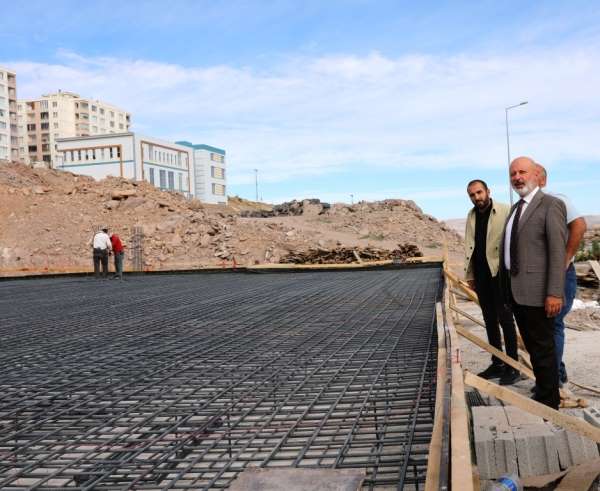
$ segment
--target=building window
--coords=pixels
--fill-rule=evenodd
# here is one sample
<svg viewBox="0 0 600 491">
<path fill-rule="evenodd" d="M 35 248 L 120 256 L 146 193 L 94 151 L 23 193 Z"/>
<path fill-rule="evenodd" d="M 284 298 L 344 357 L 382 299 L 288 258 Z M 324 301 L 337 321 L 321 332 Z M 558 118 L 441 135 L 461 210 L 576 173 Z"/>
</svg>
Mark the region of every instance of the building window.
<svg viewBox="0 0 600 491">
<path fill-rule="evenodd" d="M 110 111 L 110 117 L 113 118 L 114 118 L 114 114 L 115 115 L 113 111 Z"/>
<path fill-rule="evenodd" d="M 175 188 L 174 183 L 174 172 L 170 171 L 168 173 L 168 188 L 172 190 Z"/>
<path fill-rule="evenodd" d="M 27 124 L 27 130 L 30 131 L 35 131 L 36 129 L 36 125 L 34 124 Z"/>
<path fill-rule="evenodd" d="M 55 108 L 59 105 L 58 104 L 57 101 L 53 101 L 52 103 L 52 107 Z"/>
<path fill-rule="evenodd" d="M 159 185 L 161 189 L 167 188 L 166 187 L 166 171 L 164 170 L 160 170 L 159 173 Z"/>
<path fill-rule="evenodd" d="M 154 168 L 151 167 L 149 170 L 149 181 L 153 186 L 155 183 L 155 172 Z"/>
<path fill-rule="evenodd" d="M 92 112 L 96 112 L 97 110 L 97 106 L 93 105 L 91 107 Z"/>
<path fill-rule="evenodd" d="M 82 159 L 82 157 L 81 150 L 76 151 L 78 152 L 78 161 L 81 161 Z"/>
<path fill-rule="evenodd" d="M 104 112 L 104 108 L 100 108 L 99 111 L 100 114 L 103 115 L 104 115 L 105 111 Z"/>
<path fill-rule="evenodd" d="M 28 151 L 31 153 L 32 152 L 37 152 L 37 146 L 35 145 L 29 145 L 28 147 Z"/>
<path fill-rule="evenodd" d="M 211 153 L 210 155 L 210 159 L 215 162 L 222 163 L 224 162 L 224 156 L 220 154 L 216 153 Z"/>
<path fill-rule="evenodd" d="M 112 159 L 113 159 L 113 149 L 111 146 L 109 149 L 109 158 Z"/>
<path fill-rule="evenodd" d="M 48 130 L 49 128 L 49 123 L 41 123 L 41 130 Z"/>
<path fill-rule="evenodd" d="M 180 173 L 178 173 L 178 178 L 179 190 L 182 191 L 183 191 L 183 175 Z"/>
<path fill-rule="evenodd" d="M 220 196 L 224 196 L 225 194 L 225 186 L 221 184 L 213 183 L 212 186 L 212 193 L 215 195 Z"/>
<path fill-rule="evenodd" d="M 121 156 L 121 147 L 119 146 L 117 147 L 116 148 L 116 153 L 118 158 L 122 157 Z"/>
<path fill-rule="evenodd" d="M 53 127 L 54 129 L 58 129 L 59 128 L 59 124 L 57 123 L 53 123 Z"/>
<path fill-rule="evenodd" d="M 225 169 L 224 169 L 220 167 L 211 166 L 211 176 L 214 178 L 221 179 L 225 179 Z"/>
</svg>

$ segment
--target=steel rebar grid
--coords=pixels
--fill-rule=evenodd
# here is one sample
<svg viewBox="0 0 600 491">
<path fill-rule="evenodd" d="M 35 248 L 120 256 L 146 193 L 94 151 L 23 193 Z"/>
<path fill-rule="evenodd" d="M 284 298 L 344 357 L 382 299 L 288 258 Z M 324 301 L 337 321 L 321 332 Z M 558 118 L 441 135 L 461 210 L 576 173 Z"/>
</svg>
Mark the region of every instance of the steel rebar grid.
<svg viewBox="0 0 600 491">
<path fill-rule="evenodd" d="M 0 384 L 0 489 L 225 489 L 246 466 L 366 468 L 368 476 L 364 489 L 391 488 L 423 489 L 434 411 L 436 352 L 434 313 L 440 278 L 439 267 L 400 270 L 303 273 L 145 276 L 124 283 L 87 279 L 52 279 L 0 283 L 0 306 L 2 314 L 0 357 L 3 369 Z"/>
</svg>

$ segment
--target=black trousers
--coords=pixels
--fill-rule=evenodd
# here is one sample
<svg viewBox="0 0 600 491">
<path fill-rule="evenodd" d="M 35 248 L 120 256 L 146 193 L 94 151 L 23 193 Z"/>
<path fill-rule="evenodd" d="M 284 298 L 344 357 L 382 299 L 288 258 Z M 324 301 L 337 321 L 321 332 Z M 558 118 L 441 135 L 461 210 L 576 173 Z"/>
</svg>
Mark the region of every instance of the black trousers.
<svg viewBox="0 0 600 491">
<path fill-rule="evenodd" d="M 102 266 L 103 276 L 107 278 L 108 272 L 108 249 L 97 249 L 96 247 L 93 251 L 93 255 L 94 273 L 95 277 L 99 277 L 100 273 L 100 263 Z"/>
<path fill-rule="evenodd" d="M 532 365 L 536 380 L 536 401 L 558 410 L 560 402 L 558 370 L 555 353 L 554 330 L 554 318 L 547 318 L 544 307 L 535 307 L 516 304 L 513 298 L 513 312 L 526 348 L 530 355 Z"/>
<path fill-rule="evenodd" d="M 518 361 L 518 351 L 516 330 L 511 309 L 505 302 L 505 296 L 502 291 L 499 275 L 492 277 L 489 268 L 486 264 L 484 268 L 474 268 L 475 282 L 475 289 L 478 296 L 484 320 L 489 344 L 502 351 L 502 339 L 499 325 L 501 326 L 504 337 L 505 349 L 507 355 Z M 492 363 L 497 364 L 502 364 L 501 360 L 492 355 Z"/>
</svg>

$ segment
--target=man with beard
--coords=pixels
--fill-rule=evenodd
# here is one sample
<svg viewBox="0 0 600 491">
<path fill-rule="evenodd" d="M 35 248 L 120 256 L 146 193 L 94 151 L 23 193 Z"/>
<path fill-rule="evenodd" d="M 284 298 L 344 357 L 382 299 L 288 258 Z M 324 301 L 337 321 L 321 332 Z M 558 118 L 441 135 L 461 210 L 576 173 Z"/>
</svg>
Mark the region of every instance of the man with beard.
<svg viewBox="0 0 600 491">
<path fill-rule="evenodd" d="M 538 186 L 536 165 L 532 158 L 520 157 L 511 162 L 509 173 L 512 187 L 521 198 L 512 208 L 505 228 L 501 253 L 501 274 L 506 286 L 507 296 L 511 303 L 518 327 L 530 357 L 536 380 L 536 390 L 533 399 L 555 409 L 559 407 L 560 400 L 554 336 L 554 317 L 559 314 L 563 303 L 567 234 L 565 205 L 560 199 L 543 193 Z"/>
<path fill-rule="evenodd" d="M 468 183 L 467 192 L 474 206 L 468 213 L 465 231 L 465 276 L 470 286 L 477 293 L 485 324 L 488 342 L 498 350 L 502 350 L 502 341 L 499 324 L 502 328 L 506 352 L 511 358 L 518 360 L 516 331 L 511 310 L 504 300 L 498 275 L 500 258 L 499 251 L 504 226 L 510 210 L 509 205 L 492 200 L 489 188 L 483 180 L 477 179 Z M 491 365 L 478 374 L 486 379 L 500 377 L 500 385 L 510 385 L 519 380 L 519 372 L 493 355 Z"/>
</svg>

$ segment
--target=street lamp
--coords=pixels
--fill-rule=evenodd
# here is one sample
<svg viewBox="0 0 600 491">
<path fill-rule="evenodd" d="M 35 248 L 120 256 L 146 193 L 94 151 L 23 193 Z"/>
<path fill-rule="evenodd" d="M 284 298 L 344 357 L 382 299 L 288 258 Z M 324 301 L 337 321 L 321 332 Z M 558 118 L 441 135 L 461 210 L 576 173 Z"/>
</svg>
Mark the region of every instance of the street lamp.
<svg viewBox="0 0 600 491">
<path fill-rule="evenodd" d="M 510 201 L 511 207 L 513 204 L 513 195 L 511 183 L 510 178 L 510 165 L 511 161 L 510 152 L 509 131 L 508 114 L 508 110 L 516 108 L 528 104 L 528 101 L 523 101 L 523 102 L 505 108 L 506 133 L 507 145 L 507 153 L 509 176 L 509 185 Z"/>
</svg>

